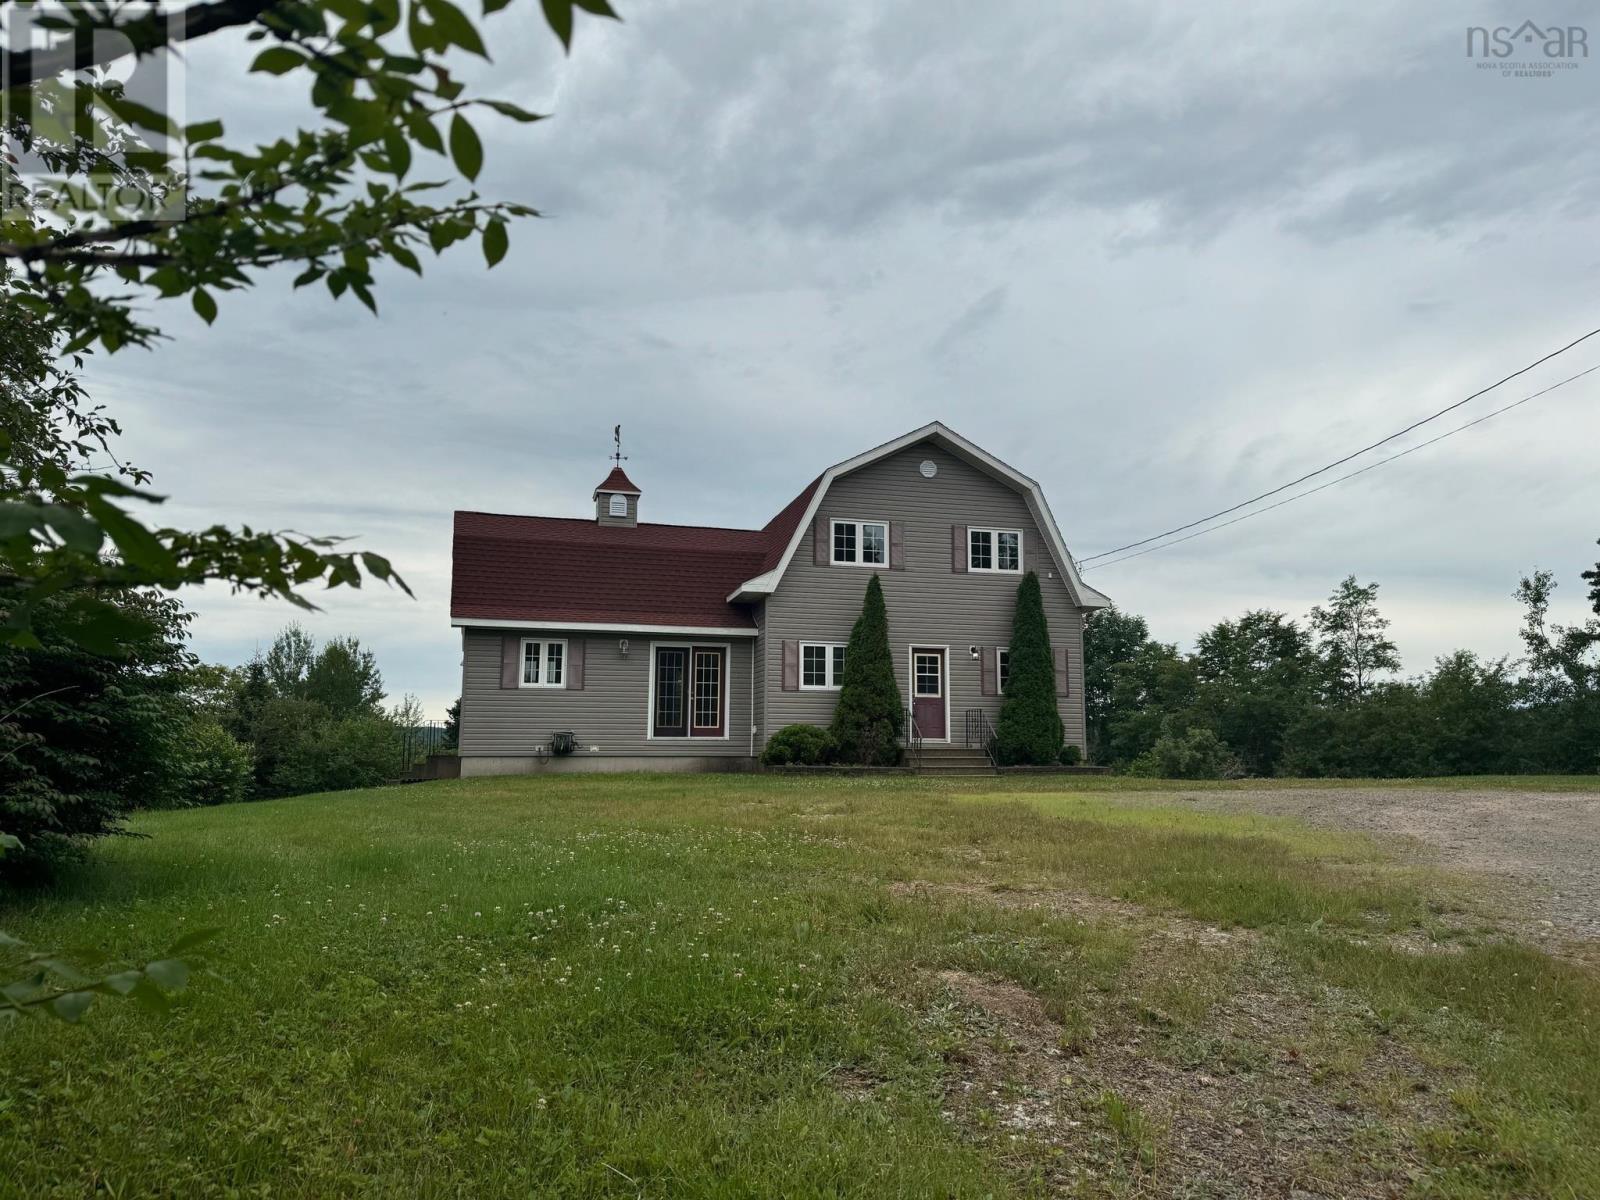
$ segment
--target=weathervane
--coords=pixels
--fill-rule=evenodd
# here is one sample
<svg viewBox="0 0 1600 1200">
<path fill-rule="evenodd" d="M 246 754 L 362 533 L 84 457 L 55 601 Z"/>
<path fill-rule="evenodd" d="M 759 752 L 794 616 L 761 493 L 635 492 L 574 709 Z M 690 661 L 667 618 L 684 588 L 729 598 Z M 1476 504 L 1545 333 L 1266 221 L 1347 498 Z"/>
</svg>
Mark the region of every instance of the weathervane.
<svg viewBox="0 0 1600 1200">
<path fill-rule="evenodd" d="M 621 454 L 621 426 L 619 424 L 614 427 L 613 439 L 614 438 L 615 449 L 614 453 L 611 457 L 619 468 L 622 461 L 626 461 L 628 456 Z"/>
</svg>

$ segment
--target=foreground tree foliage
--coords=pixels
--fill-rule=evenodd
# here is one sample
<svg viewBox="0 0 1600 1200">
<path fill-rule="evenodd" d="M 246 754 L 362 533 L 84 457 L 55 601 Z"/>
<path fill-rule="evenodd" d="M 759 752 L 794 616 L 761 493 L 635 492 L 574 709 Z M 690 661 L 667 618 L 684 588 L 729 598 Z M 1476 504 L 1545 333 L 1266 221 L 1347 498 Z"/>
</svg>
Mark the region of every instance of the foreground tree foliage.
<svg viewBox="0 0 1600 1200">
<path fill-rule="evenodd" d="M 1036 574 L 1029 570 L 1017 590 L 1013 625 L 1009 647 L 1009 677 L 996 725 L 995 754 L 1003 765 L 1043 765 L 1057 762 L 1063 743 L 1063 728 L 1055 693 L 1055 673 L 1040 585 Z"/>
<path fill-rule="evenodd" d="M 55 596 L 41 605 L 35 617 L 35 647 L 0 646 L 0 829 L 22 840 L 22 847 L 0 863 L 0 869 L 30 868 L 120 827 L 124 815 L 137 804 L 155 807 L 177 803 L 184 792 L 188 749 L 185 738 L 189 711 L 183 692 L 185 673 L 194 662 L 186 647 L 187 615 L 175 600 L 144 592 L 118 592 L 102 598 L 131 628 L 142 631 L 113 654 L 97 654 L 82 647 L 74 635 L 77 616 L 70 599 Z"/>
<path fill-rule="evenodd" d="M 906 726 L 904 701 L 898 688 L 889 637 L 887 612 L 879 577 L 875 574 L 868 580 L 862 613 L 854 625 L 845 653 L 844 673 L 830 731 L 836 760 L 843 763 L 884 766 L 899 763 L 902 753 L 901 742 Z"/>
<path fill-rule="evenodd" d="M 1138 619 L 1114 612 L 1108 630 L 1095 631 L 1105 612 L 1092 618 L 1085 638 L 1086 674 L 1093 689 L 1087 701 L 1100 730 L 1093 743 L 1096 760 L 1141 774 L 1201 778 L 1239 774 L 1329 777 L 1395 777 L 1484 773 L 1589 772 L 1600 770 L 1600 570 L 1597 564 L 1589 599 L 1597 616 L 1576 625 L 1551 624 L 1548 614 L 1556 583 L 1549 571 L 1523 579 L 1516 593 L 1525 607 L 1522 661 L 1485 660 L 1465 649 L 1439 658 L 1429 672 L 1410 681 L 1383 677 L 1401 666 L 1376 602 L 1377 585 L 1343 579 L 1324 606 L 1312 608 L 1306 628 L 1280 612 L 1251 612 L 1201 633 L 1193 655 L 1147 638 L 1138 647 L 1128 645 Z"/>
</svg>

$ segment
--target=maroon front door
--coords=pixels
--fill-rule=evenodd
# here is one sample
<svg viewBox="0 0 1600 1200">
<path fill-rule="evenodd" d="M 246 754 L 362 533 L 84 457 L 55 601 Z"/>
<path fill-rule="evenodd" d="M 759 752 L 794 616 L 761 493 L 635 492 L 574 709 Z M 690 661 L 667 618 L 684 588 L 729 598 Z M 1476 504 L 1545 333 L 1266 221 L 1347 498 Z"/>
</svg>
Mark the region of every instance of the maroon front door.
<svg viewBox="0 0 1600 1200">
<path fill-rule="evenodd" d="M 943 649 L 913 647 L 911 653 L 911 674 L 912 710 L 918 733 L 923 739 L 940 740 L 946 739 L 946 655 Z"/>
</svg>

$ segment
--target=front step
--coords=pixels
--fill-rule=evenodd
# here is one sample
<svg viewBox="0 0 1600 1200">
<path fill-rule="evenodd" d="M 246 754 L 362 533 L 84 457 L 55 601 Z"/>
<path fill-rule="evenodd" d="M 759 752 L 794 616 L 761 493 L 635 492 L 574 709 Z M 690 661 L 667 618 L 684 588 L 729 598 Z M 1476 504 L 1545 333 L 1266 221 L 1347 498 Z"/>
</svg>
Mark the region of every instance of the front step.
<svg viewBox="0 0 1600 1200">
<path fill-rule="evenodd" d="M 930 746 L 924 745 L 919 753 L 917 771 L 918 775 L 945 776 L 975 776 L 996 774 L 995 770 L 985 751 L 979 748 L 946 745 Z"/>
</svg>

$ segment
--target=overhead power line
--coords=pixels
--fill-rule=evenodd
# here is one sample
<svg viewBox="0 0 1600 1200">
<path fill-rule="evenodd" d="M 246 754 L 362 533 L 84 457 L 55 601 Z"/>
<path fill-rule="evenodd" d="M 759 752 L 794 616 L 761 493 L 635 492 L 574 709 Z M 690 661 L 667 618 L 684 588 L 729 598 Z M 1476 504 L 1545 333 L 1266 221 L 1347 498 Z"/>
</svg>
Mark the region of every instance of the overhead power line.
<svg viewBox="0 0 1600 1200">
<path fill-rule="evenodd" d="M 1347 463 L 1363 454 L 1393 441 L 1455 410 L 1575 347 L 1600 333 L 1597 328 L 1469 395 L 1374 442 L 1288 482 L 1221 510 L 1157 534 L 1077 561 L 1080 570 L 1086 565 L 1191 529 L 1271 497 Z"/>
<path fill-rule="evenodd" d="M 1416 452 L 1531 401 L 1559 388 L 1600 370 L 1600 363 L 1511 403 L 1400 452 L 1264 507 L 1176 539 L 1104 562 L 1079 567 L 1086 571 L 1110 566 L 1165 549 L 1236 524 L 1315 494 Z"/>
</svg>

